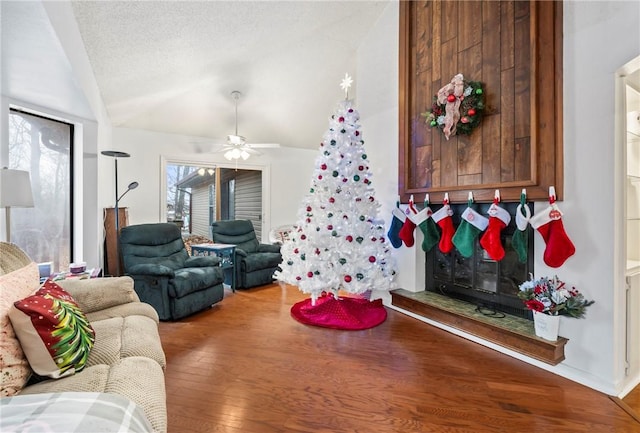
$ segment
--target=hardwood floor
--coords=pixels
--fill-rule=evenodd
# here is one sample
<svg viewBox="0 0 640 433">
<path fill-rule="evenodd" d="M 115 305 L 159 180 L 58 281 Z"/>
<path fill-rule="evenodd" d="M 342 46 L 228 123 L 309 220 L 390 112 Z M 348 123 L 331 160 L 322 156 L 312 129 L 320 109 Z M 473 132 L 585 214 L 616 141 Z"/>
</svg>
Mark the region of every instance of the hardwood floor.
<svg viewBox="0 0 640 433">
<path fill-rule="evenodd" d="M 291 305 L 307 297 L 294 287 L 274 284 L 251 290 L 225 293 L 225 299 L 211 309 L 177 322 L 160 323 L 160 333 L 167 358 L 166 381 L 169 433 L 213 432 L 236 433 L 306 432 L 323 433 L 433 432 L 442 433 L 527 432 L 559 433 L 564 432 L 640 432 L 640 423 L 605 395 L 389 309 L 387 320 L 377 328 L 361 331 L 340 331 L 307 326 L 299 323 L 290 316 Z"/>
</svg>

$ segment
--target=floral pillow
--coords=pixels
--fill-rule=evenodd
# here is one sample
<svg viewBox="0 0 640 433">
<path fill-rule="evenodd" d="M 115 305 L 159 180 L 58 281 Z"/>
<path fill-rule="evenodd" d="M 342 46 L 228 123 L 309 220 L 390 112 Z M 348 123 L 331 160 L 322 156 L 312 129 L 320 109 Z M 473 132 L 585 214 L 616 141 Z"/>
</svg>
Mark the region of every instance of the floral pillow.
<svg viewBox="0 0 640 433">
<path fill-rule="evenodd" d="M 61 378 L 82 370 L 85 365 L 95 341 L 95 333 L 88 320 L 71 295 L 51 280 L 47 280 L 35 294 L 15 303 L 9 314 L 13 326 L 31 367 L 39 375 L 54 378 Z"/>
<path fill-rule="evenodd" d="M 31 369 L 9 319 L 9 312 L 15 302 L 34 293 L 39 288 L 38 269 L 36 263 L 30 263 L 21 268 L 4 275 L 0 276 L 0 397 L 12 396 L 18 393 L 26 384 L 32 373 Z"/>
</svg>

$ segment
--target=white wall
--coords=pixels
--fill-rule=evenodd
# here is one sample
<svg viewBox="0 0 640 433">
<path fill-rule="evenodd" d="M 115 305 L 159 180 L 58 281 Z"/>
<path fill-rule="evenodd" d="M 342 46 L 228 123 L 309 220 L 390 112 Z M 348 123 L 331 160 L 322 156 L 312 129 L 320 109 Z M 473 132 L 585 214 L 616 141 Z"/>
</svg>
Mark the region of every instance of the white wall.
<svg viewBox="0 0 640 433">
<path fill-rule="evenodd" d="M 161 174 L 161 159 L 199 162 L 203 164 L 231 168 L 236 167 L 219 153 L 198 153 L 196 145 L 192 143 L 193 139 L 185 136 L 122 128 L 113 128 L 113 149 L 125 151 L 132 156 L 118 160 L 119 193 L 123 192 L 128 184 L 133 181 L 138 181 L 140 185 L 137 189 L 130 191 L 120 202 L 120 207 L 128 207 L 129 224 L 160 222 L 165 220 L 165 215 L 162 209 L 163 192 L 162 185 L 164 181 Z M 264 219 L 263 230 L 267 233 L 270 228 L 296 222 L 298 208 L 304 194 L 308 191 L 313 170 L 313 166 L 317 151 L 313 150 L 286 148 L 264 149 L 261 156 L 253 156 L 246 161 L 238 164 L 238 168 L 257 169 L 263 170 L 263 188 L 264 192 L 263 205 Z M 113 176 L 111 179 L 99 185 L 100 207 L 113 207 Z M 317 121 L 324 122 L 324 118 Z"/>
<path fill-rule="evenodd" d="M 568 283 L 575 286 L 596 302 L 583 320 L 562 318 L 561 334 L 570 340 L 566 347 L 566 360 L 558 366 L 552 367 L 513 353 L 511 355 L 612 395 L 617 395 L 625 384 L 621 347 L 622 329 L 619 299 L 624 288 L 614 286 L 614 244 L 612 224 L 614 165 L 612 146 L 614 138 L 614 72 L 638 53 L 640 6 L 635 2 L 564 2 L 564 202 L 559 204 L 564 213 L 564 226 L 576 247 L 577 253 L 559 269 L 548 268 L 542 260 L 544 244 L 540 235 L 535 235 L 535 269 L 537 275 L 558 275 Z M 383 215 L 388 223 L 397 192 L 398 138 L 398 69 L 397 65 L 398 3 L 391 3 L 359 50 L 358 61 L 358 107 L 362 117 L 363 131 L 371 158 L 377 193 L 384 205 Z M 395 250 L 399 271 L 399 286 L 409 290 L 422 290 L 424 286 L 424 256 L 419 247 L 421 236 L 419 232 L 415 247 Z M 538 211 L 547 205 L 542 203 L 535 206 Z"/>
</svg>

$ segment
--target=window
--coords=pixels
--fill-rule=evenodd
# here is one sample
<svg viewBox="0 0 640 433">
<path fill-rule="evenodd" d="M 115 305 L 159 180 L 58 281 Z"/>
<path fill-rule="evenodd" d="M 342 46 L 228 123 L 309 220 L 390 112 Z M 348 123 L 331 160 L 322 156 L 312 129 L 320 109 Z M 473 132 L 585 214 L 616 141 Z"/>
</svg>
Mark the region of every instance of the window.
<svg viewBox="0 0 640 433">
<path fill-rule="evenodd" d="M 73 166 L 73 125 L 11 108 L 9 115 L 8 168 L 29 171 L 34 201 L 34 208 L 11 208 L 11 240 L 18 245 L 36 262 L 53 262 L 52 267 L 53 271 L 66 269 L 73 260 L 72 245 L 73 238 L 72 227 L 73 196 L 72 192 Z"/>
</svg>

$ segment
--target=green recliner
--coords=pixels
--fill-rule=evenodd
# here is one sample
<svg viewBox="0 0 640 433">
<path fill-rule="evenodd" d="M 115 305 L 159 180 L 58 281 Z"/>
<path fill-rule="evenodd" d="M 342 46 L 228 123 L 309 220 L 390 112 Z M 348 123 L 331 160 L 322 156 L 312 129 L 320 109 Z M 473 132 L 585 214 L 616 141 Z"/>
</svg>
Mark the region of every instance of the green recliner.
<svg viewBox="0 0 640 433">
<path fill-rule="evenodd" d="M 120 248 L 125 274 L 134 278 L 134 288 L 141 300 L 153 306 L 157 310 L 160 320 L 176 320 L 205 309 L 223 299 L 224 291 L 223 286 L 224 274 L 217 257 L 190 257 L 185 249 L 180 230 L 174 223 L 158 223 L 127 226 L 121 229 L 120 238 Z"/>
<path fill-rule="evenodd" d="M 273 274 L 278 268 L 282 260 L 279 245 L 259 243 L 252 224 L 250 220 L 228 220 L 211 223 L 211 235 L 214 243 L 236 244 L 236 262 L 235 266 L 236 276 L 236 288 L 245 289 L 271 283 L 273 279 Z"/>
</svg>

